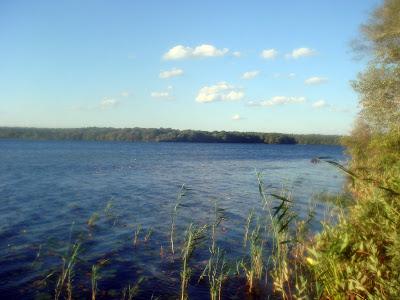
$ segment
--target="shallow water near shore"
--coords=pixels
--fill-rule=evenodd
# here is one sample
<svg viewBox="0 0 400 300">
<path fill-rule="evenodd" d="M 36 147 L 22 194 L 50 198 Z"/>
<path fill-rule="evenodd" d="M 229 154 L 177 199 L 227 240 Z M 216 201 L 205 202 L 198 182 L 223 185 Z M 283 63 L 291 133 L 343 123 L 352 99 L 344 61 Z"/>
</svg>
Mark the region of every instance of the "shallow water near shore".
<svg viewBox="0 0 400 300">
<path fill-rule="evenodd" d="M 0 140 L 0 263 L 0 296 L 10 299 L 35 299 L 49 297 L 54 291 L 55 277 L 46 277 L 62 265 L 61 257 L 76 240 L 81 240 L 81 249 L 74 276 L 74 294 L 79 298 L 90 298 L 90 273 L 92 264 L 99 264 L 98 299 L 121 299 L 121 290 L 129 284 L 134 284 L 140 277 L 144 278 L 137 299 L 149 299 L 153 296 L 162 299 L 174 299 L 179 292 L 180 261 L 177 253 L 174 260 L 169 252 L 169 232 L 171 224 L 171 209 L 183 183 L 187 189 L 177 218 L 176 241 L 178 248 L 188 223 L 205 224 L 212 218 L 215 200 L 224 213 L 224 219 L 217 231 L 217 244 L 226 251 L 227 258 L 233 261 L 245 255 L 242 245 L 244 225 L 249 211 L 260 206 L 256 170 L 262 172 L 266 188 L 274 192 L 286 189 L 292 192 L 296 214 L 306 217 L 311 197 L 322 192 L 336 193 L 341 192 L 345 177 L 329 165 L 310 163 L 312 157 L 327 156 L 342 163 L 346 159 L 341 146 L 300 145 L 153 143 Z M 196 250 L 191 264 L 194 271 L 189 289 L 190 299 L 208 299 L 208 289 L 206 284 L 196 281 L 209 255 L 207 243 Z M 229 283 L 224 295 L 228 298 L 239 299 L 244 295 L 243 282 L 238 278 Z M 312 224 L 313 230 L 318 230 L 327 207 L 320 202 L 316 207 L 316 215 Z M 142 229 L 137 244 L 133 243 L 134 232 L 140 224 Z M 92 216 L 93 224 L 88 227 L 88 221 Z"/>
</svg>

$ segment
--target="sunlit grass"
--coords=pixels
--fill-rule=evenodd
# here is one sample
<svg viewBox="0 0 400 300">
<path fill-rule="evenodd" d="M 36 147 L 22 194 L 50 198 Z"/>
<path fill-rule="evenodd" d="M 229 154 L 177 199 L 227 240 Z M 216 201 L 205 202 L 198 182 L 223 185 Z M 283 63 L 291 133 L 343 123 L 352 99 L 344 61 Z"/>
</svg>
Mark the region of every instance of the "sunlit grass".
<svg viewBox="0 0 400 300">
<path fill-rule="evenodd" d="M 136 227 L 135 232 L 134 230 L 133 245 L 136 247 L 138 243 L 139 239 L 139 236 L 141 232 L 142 228 L 141 224 L 138 224 Z"/>
<path fill-rule="evenodd" d="M 253 293 L 258 285 L 263 276 L 264 268 L 263 253 L 264 243 L 261 237 L 260 232 L 260 223 L 258 222 L 256 226 L 252 231 L 249 238 L 250 250 L 250 262 L 248 263 L 242 260 L 240 263 L 240 267 L 244 272 L 247 281 L 248 289 L 249 293 Z"/>
<path fill-rule="evenodd" d="M 74 268 L 78 257 L 79 251 L 81 245 L 77 242 L 77 243 L 73 244 L 69 253 L 67 253 L 67 256 L 62 258 L 63 262 L 60 273 L 58 277 L 55 289 L 55 293 L 54 298 L 56 300 L 60 299 L 62 292 L 65 291 L 67 300 L 72 299 L 73 289 Z"/>
<path fill-rule="evenodd" d="M 131 285 L 129 285 L 125 288 L 123 289 L 122 293 L 121 300 L 133 300 L 135 296 L 139 293 L 140 287 L 140 286 L 144 280 L 144 278 L 142 277 L 140 277 L 135 284 Z"/>
<path fill-rule="evenodd" d="M 293 197 L 283 189 L 279 194 L 265 190 L 262 174 L 257 174 L 258 189 L 262 202 L 250 210 L 242 229 L 243 239 L 239 243 L 243 256 L 235 258 L 239 277 L 245 279 L 248 293 L 257 298 L 262 296 L 265 290 L 271 290 L 282 299 L 307 299 L 310 294 L 314 298 L 320 295 L 332 295 L 343 292 L 346 288 L 338 289 L 344 278 L 343 268 L 338 261 L 338 253 L 347 253 L 351 236 L 345 231 L 340 235 L 329 222 L 324 225 L 323 235 L 317 237 L 316 247 L 312 246 L 313 240 L 309 238 L 309 225 L 315 215 L 312 207 L 304 221 L 297 218 L 293 211 Z M 225 251 L 217 244 L 222 241 L 223 236 L 218 236 L 218 229 L 224 218 L 224 210 L 219 206 L 217 201 L 213 202 L 209 224 L 197 226 L 190 222 L 186 231 L 177 236 L 176 225 L 178 208 L 182 207 L 181 202 L 185 188 L 182 185 L 172 211 L 170 231 L 166 233 L 166 241 L 152 240 L 153 228 L 149 226 L 144 232 L 141 224 L 136 225 L 133 235 L 133 244 L 135 248 L 141 241 L 151 247 L 158 245 L 160 258 L 165 257 L 163 243 L 170 243 L 171 251 L 180 250 L 180 276 L 179 296 L 180 300 L 189 299 L 189 283 L 195 274 L 202 273 L 197 280 L 202 282 L 206 281 L 209 287 L 209 293 L 212 300 L 222 298 L 222 290 L 225 283 L 233 278 L 225 258 Z M 61 271 L 50 274 L 46 279 L 58 274 L 54 292 L 54 299 L 74 299 L 74 287 L 78 289 L 75 294 L 82 295 L 81 286 L 74 284 L 75 270 L 83 240 L 72 245 L 63 259 Z M 92 300 L 98 298 L 99 267 L 104 264 L 100 261 L 91 267 L 89 282 Z M 329 235 L 333 240 L 342 239 L 338 252 L 336 248 L 327 256 L 319 251 L 321 241 Z M 122 292 L 122 299 L 135 299 L 144 277 L 140 277 L 135 284 L 126 286 Z M 89 239 L 94 238 L 91 229 L 101 217 L 108 218 L 112 206 L 108 203 L 103 216 L 94 213 L 86 229 Z M 194 254 L 201 244 L 208 247 L 210 256 L 203 267 L 196 260 Z M 338 222 L 343 224 L 346 215 L 342 207 L 335 207 Z M 365 243 L 360 246 L 358 253 L 372 251 L 366 249 L 372 245 Z M 35 261 L 43 257 L 39 250 Z M 112 267 L 112 260 L 104 259 L 109 263 Z M 198 255 L 202 253 L 203 249 L 199 249 Z M 331 196 L 325 195 L 326 200 Z M 361 289 L 359 282 L 357 289 Z"/>
<path fill-rule="evenodd" d="M 98 271 L 99 267 L 97 265 L 93 265 L 92 267 L 91 276 L 91 280 L 92 296 L 92 300 L 95 300 L 96 298 L 97 293 L 98 289 L 97 286 L 97 282 L 99 278 Z"/>
<path fill-rule="evenodd" d="M 189 262 L 192 257 L 194 251 L 204 239 L 207 227 L 207 225 L 202 226 L 198 227 L 192 224 L 190 224 L 186 231 L 185 238 L 181 252 L 182 269 L 180 275 L 181 273 L 181 288 L 180 299 L 184 300 L 188 299 L 188 285 L 190 278 L 192 274 L 192 270 L 189 265 Z"/>
<path fill-rule="evenodd" d="M 224 255 L 220 249 L 221 248 L 217 248 L 213 250 L 215 251 L 211 251 L 211 255 L 201 275 L 199 280 L 202 280 L 203 278 L 207 278 L 210 286 L 210 296 L 211 300 L 222 300 L 222 286 L 224 281 L 228 278 L 229 274 L 229 269 L 225 259 Z"/>
</svg>

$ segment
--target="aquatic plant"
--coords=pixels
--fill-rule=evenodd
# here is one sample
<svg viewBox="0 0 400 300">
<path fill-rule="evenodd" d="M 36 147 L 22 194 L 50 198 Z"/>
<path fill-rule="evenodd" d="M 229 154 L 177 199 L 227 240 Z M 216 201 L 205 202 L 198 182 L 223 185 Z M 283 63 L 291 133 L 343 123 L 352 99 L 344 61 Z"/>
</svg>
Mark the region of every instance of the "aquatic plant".
<svg viewBox="0 0 400 300">
<path fill-rule="evenodd" d="M 92 267 L 91 276 L 91 280 L 92 296 L 92 300 L 94 300 L 96 299 L 97 289 L 97 282 L 99 278 L 98 271 L 99 268 L 98 265 L 93 265 Z"/>
<path fill-rule="evenodd" d="M 105 208 L 104 209 L 104 214 L 109 217 L 112 217 L 113 216 L 112 211 L 113 203 L 110 199 L 110 201 L 108 201 Z"/>
<path fill-rule="evenodd" d="M 148 242 L 153 232 L 153 231 L 152 227 L 150 227 L 147 232 L 144 238 L 144 242 Z"/>
<path fill-rule="evenodd" d="M 99 215 L 96 211 L 95 213 L 93 213 L 89 219 L 88 218 L 87 224 L 89 227 L 93 227 L 98 219 L 99 219 Z"/>
<path fill-rule="evenodd" d="M 215 199 L 214 204 L 214 212 L 213 216 L 214 218 L 211 224 L 211 252 L 214 253 L 216 248 L 216 241 L 217 229 L 218 227 L 225 218 L 224 217 L 224 211 L 222 208 L 218 207 L 218 203 Z"/>
<path fill-rule="evenodd" d="M 253 208 L 249 213 L 247 218 L 246 221 L 244 233 L 243 243 L 243 247 L 245 247 L 247 246 L 248 236 L 252 219 L 253 219 L 254 212 Z"/>
<path fill-rule="evenodd" d="M 73 286 L 74 268 L 78 255 L 80 247 L 80 243 L 76 242 L 72 247 L 69 253 L 67 253 L 67 256 L 62 258 L 63 263 L 61 269 L 61 271 L 58 277 L 55 289 L 55 297 L 54 295 L 55 300 L 59 299 L 64 288 L 66 290 L 67 298 L 68 300 L 72 299 L 72 290 Z"/>
<path fill-rule="evenodd" d="M 290 223 L 296 218 L 296 214 L 292 211 L 292 201 L 283 192 L 281 195 L 266 192 L 261 174 L 257 173 L 259 192 L 263 203 L 263 207 L 267 213 L 269 227 L 272 240 L 271 259 L 272 263 L 271 272 L 270 272 L 273 279 L 274 287 L 275 291 L 280 293 L 284 299 L 288 299 L 292 298 L 291 284 L 290 281 L 289 259 L 290 245 L 293 241 L 293 236 L 290 232 Z"/>
<path fill-rule="evenodd" d="M 138 242 L 139 236 L 142 228 L 141 224 L 138 224 L 135 231 L 134 232 L 133 244 L 136 248 L 136 246 Z"/>
<path fill-rule="evenodd" d="M 360 111 L 354 128 L 349 137 L 342 140 L 351 159 L 346 166 L 327 158 L 320 158 L 315 162 L 324 162 L 339 169 L 351 179 L 348 188 L 355 201 L 339 216 L 337 224 L 325 223 L 322 231 L 315 237 L 315 241 L 308 248 L 306 260 L 314 281 L 318 283 L 318 291 L 323 298 L 347 299 L 397 299 L 400 294 L 400 106 L 399 98 L 400 94 L 400 17 L 400 0 L 385 0 L 375 8 L 367 22 L 361 28 L 361 35 L 357 42 L 358 49 L 367 50 L 361 53 L 369 58 L 368 66 L 351 84 L 358 94 Z"/>
<path fill-rule="evenodd" d="M 110 221 L 112 221 L 113 226 L 115 226 L 117 224 L 118 220 L 118 215 L 116 215 L 113 211 L 113 200 L 109 200 L 111 201 L 108 201 L 105 208 L 104 209 L 104 214 L 106 218 Z"/>
<path fill-rule="evenodd" d="M 240 267 L 244 272 L 246 279 L 249 293 L 253 293 L 256 287 L 262 278 L 264 270 L 263 252 L 264 242 L 261 237 L 260 233 L 261 227 L 259 219 L 256 225 L 252 231 L 249 238 L 250 250 L 250 262 L 248 263 L 242 260 L 239 264 Z"/>
<path fill-rule="evenodd" d="M 215 251 L 210 251 L 211 255 L 210 258 L 201 275 L 199 281 L 206 277 L 207 277 L 210 287 L 210 296 L 211 300 L 221 300 L 221 295 L 223 282 L 229 275 L 229 270 L 226 262 L 224 257 L 224 253 L 219 249 L 221 248 L 217 248 L 213 250 Z"/>
<path fill-rule="evenodd" d="M 178 209 L 181 205 L 182 199 L 185 195 L 186 189 L 185 185 L 183 184 L 180 189 L 177 196 L 174 206 L 171 213 L 171 222 L 170 235 L 170 239 L 171 251 L 174 256 L 175 253 L 174 245 L 175 231 L 175 224 L 178 211 Z"/>
<path fill-rule="evenodd" d="M 141 283 L 144 281 L 144 277 L 140 277 L 136 282 L 134 285 L 129 285 L 125 288 L 123 289 L 122 294 L 121 300 L 133 300 L 135 296 L 139 293 Z"/>
<path fill-rule="evenodd" d="M 184 300 L 188 299 L 188 295 L 187 290 L 190 277 L 191 277 L 192 271 L 189 265 L 189 261 L 191 258 L 194 251 L 199 245 L 205 237 L 205 232 L 208 226 L 206 225 L 199 227 L 196 226 L 191 223 L 188 227 L 186 231 L 185 238 L 182 248 L 181 253 L 182 269 L 180 274 L 181 280 L 181 286 L 180 299 Z"/>
</svg>

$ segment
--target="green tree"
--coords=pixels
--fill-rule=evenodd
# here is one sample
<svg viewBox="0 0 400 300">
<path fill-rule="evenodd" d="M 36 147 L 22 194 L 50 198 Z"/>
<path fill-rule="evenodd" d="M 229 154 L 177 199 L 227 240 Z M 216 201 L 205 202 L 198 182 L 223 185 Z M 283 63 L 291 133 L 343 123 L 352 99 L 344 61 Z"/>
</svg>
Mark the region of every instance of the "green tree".
<svg viewBox="0 0 400 300">
<path fill-rule="evenodd" d="M 361 27 L 361 39 L 358 43 L 362 52 L 367 54 L 370 59 L 367 70 L 358 75 L 358 79 L 352 82 L 353 88 L 358 92 L 361 111 L 355 127 L 350 137 L 344 140 L 352 157 L 351 166 L 362 177 L 370 177 L 384 185 L 391 185 L 395 190 L 400 190 L 399 178 L 393 174 L 400 170 L 400 48 L 400 0 L 385 0 L 383 4 L 374 11 L 368 23 Z"/>
<path fill-rule="evenodd" d="M 322 299 L 398 299 L 400 292 L 400 0 L 385 0 L 373 13 L 369 21 L 361 27 L 361 35 L 358 49 L 366 53 L 369 59 L 367 67 L 352 84 L 359 97 L 360 113 L 350 137 L 345 138 L 344 142 L 351 157 L 349 174 L 355 179 L 350 187 L 354 198 L 354 203 L 345 214 L 340 216 L 336 226 L 325 226 L 321 234 L 316 237 L 314 246 L 310 250 L 308 260 L 319 290 L 316 294 L 322 294 Z"/>
</svg>

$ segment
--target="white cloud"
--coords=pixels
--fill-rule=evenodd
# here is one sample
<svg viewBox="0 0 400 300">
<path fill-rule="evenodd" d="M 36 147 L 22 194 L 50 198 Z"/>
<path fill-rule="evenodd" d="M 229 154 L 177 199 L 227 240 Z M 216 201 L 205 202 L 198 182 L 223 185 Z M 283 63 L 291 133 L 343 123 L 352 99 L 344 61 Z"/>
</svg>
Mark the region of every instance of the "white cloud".
<svg viewBox="0 0 400 300">
<path fill-rule="evenodd" d="M 261 103 L 262 106 L 272 106 L 288 104 L 297 103 L 304 103 L 306 99 L 305 97 L 295 97 L 279 96 L 275 96 L 271 98 L 271 99 L 263 101 Z"/>
<path fill-rule="evenodd" d="M 278 54 L 277 50 L 273 49 L 266 49 L 261 52 L 261 57 L 265 59 L 272 59 L 276 58 L 276 57 Z"/>
<path fill-rule="evenodd" d="M 168 91 L 159 91 L 157 92 L 153 92 L 151 93 L 151 97 L 156 98 L 158 98 L 169 97 L 170 95 Z"/>
<path fill-rule="evenodd" d="M 162 91 L 155 91 L 150 94 L 152 98 L 155 98 L 167 100 L 173 100 L 174 98 L 172 94 L 172 90 L 173 90 L 172 86 L 168 86 L 166 90 Z"/>
<path fill-rule="evenodd" d="M 235 101 L 240 100 L 245 96 L 244 92 L 240 89 L 236 87 L 225 82 L 220 82 L 215 85 L 202 87 L 199 91 L 195 101 L 202 103 L 205 103 L 217 101 Z"/>
<path fill-rule="evenodd" d="M 297 59 L 303 57 L 313 56 L 317 54 L 316 50 L 309 48 L 301 47 L 303 48 L 299 48 L 295 49 L 290 53 L 285 56 L 288 58 L 292 58 Z"/>
<path fill-rule="evenodd" d="M 229 50 L 230 49 L 225 48 L 221 49 L 217 49 L 215 46 L 211 45 L 203 44 L 204 45 L 197 46 L 193 51 L 193 56 L 206 57 L 222 56 L 226 54 Z"/>
<path fill-rule="evenodd" d="M 241 120 L 242 119 L 240 115 L 238 114 L 236 114 L 232 116 L 232 120 L 237 121 Z"/>
<path fill-rule="evenodd" d="M 247 104 L 249 106 L 260 106 L 260 102 L 252 101 L 248 101 Z"/>
<path fill-rule="evenodd" d="M 112 98 L 104 98 L 100 103 L 100 108 L 103 110 L 114 108 L 120 104 L 121 103 L 117 100 Z"/>
<path fill-rule="evenodd" d="M 323 108 L 328 106 L 328 105 L 325 100 L 317 100 L 319 101 L 315 101 L 312 105 L 313 108 L 317 108 L 318 109 Z"/>
<path fill-rule="evenodd" d="M 239 100 L 243 98 L 244 97 L 244 93 L 241 91 L 230 91 L 228 94 L 224 95 L 223 94 L 221 100 L 234 101 Z"/>
<path fill-rule="evenodd" d="M 243 72 L 242 79 L 246 79 L 247 80 L 252 79 L 259 75 L 260 72 L 257 70 L 253 70 L 255 71 L 248 71 L 244 73 Z"/>
<path fill-rule="evenodd" d="M 119 98 L 122 97 L 127 97 L 131 94 L 128 92 L 125 91 L 121 92 L 119 96 L 113 97 L 104 97 L 100 102 L 94 103 L 90 105 L 75 105 L 71 107 L 72 110 L 77 111 L 92 111 L 94 112 L 102 110 L 110 110 L 115 108 L 123 104 L 125 99 Z"/>
<path fill-rule="evenodd" d="M 310 85 L 316 85 L 324 83 L 328 81 L 328 78 L 322 77 L 318 77 L 314 76 L 316 77 L 311 77 L 305 80 L 305 84 Z"/>
<path fill-rule="evenodd" d="M 183 75 L 184 71 L 181 69 L 173 68 L 173 69 L 165 71 L 161 71 L 158 78 L 165 79 L 169 78 Z"/>
<path fill-rule="evenodd" d="M 166 60 L 173 60 L 186 58 L 190 56 L 193 50 L 191 48 L 182 46 L 183 45 L 177 45 L 169 50 L 168 52 L 164 54 L 163 58 Z"/>
<path fill-rule="evenodd" d="M 243 56 L 242 55 L 240 51 L 236 51 L 232 52 L 232 55 L 239 58 L 239 57 Z"/>
<path fill-rule="evenodd" d="M 223 56 L 229 52 L 228 48 L 219 49 L 212 45 L 206 44 L 200 45 L 195 47 L 195 48 L 183 46 L 184 45 L 178 45 L 172 48 L 166 53 L 162 56 L 166 60 L 175 60 L 193 57 L 212 57 Z"/>
<path fill-rule="evenodd" d="M 274 73 L 273 76 L 275 78 L 283 78 L 292 79 L 296 77 L 296 74 L 294 73 L 282 74 L 284 73 Z"/>
<path fill-rule="evenodd" d="M 347 113 L 351 112 L 351 109 L 348 108 L 338 107 L 334 105 L 328 103 L 324 100 L 323 99 L 313 102 L 311 106 L 315 109 L 329 109 L 329 111 L 337 113 Z"/>
<path fill-rule="evenodd" d="M 275 96 L 271 98 L 270 99 L 258 102 L 252 101 L 248 102 L 249 107 L 250 106 L 260 106 L 269 107 L 282 105 L 291 104 L 300 104 L 305 102 L 307 98 L 303 97 L 297 97 L 279 96 Z"/>
</svg>

